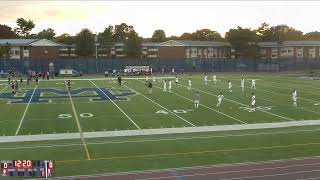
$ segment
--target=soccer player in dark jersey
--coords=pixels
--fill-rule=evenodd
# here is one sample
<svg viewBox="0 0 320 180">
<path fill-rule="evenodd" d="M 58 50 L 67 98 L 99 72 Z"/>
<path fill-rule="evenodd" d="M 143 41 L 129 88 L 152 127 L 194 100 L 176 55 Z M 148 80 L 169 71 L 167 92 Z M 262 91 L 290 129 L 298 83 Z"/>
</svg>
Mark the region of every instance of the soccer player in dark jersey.
<svg viewBox="0 0 320 180">
<path fill-rule="evenodd" d="M 121 86 L 121 78 L 122 77 L 118 76 L 118 85 Z"/>
<path fill-rule="evenodd" d="M 39 83 L 39 79 L 37 75 L 36 77 L 36 83 L 38 86 Z"/>
<path fill-rule="evenodd" d="M 71 91 L 71 81 L 69 80 L 68 79 L 67 84 L 68 91 Z"/>
<path fill-rule="evenodd" d="M 12 91 L 13 96 L 15 93 L 15 87 L 13 82 L 11 85 Z"/>
<path fill-rule="evenodd" d="M 152 94 L 152 86 L 153 86 L 152 82 L 149 82 L 148 85 L 148 93 L 151 94 Z"/>
</svg>

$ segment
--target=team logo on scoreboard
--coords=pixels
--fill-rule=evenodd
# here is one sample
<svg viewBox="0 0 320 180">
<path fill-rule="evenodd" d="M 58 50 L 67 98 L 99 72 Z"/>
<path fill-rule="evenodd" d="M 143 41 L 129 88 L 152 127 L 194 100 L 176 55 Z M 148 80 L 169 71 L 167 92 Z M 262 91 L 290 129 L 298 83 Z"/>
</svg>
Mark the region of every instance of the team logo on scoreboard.
<svg viewBox="0 0 320 180">
<path fill-rule="evenodd" d="M 34 89 L 22 89 L 20 93 L 18 93 L 22 95 L 15 95 L 9 92 L 7 93 L 0 93 L 0 99 L 5 99 L 14 103 L 27 103 L 30 101 L 30 103 L 38 103 L 42 102 L 46 103 L 54 99 L 67 99 L 69 98 L 67 90 L 53 89 L 49 89 L 36 89 L 33 95 Z M 134 92 L 129 89 L 125 89 L 103 88 L 78 88 L 80 89 L 75 89 L 71 91 L 72 97 L 74 99 L 85 98 L 90 99 L 93 101 L 98 101 L 119 100 L 128 100 L 128 97 L 135 94 Z M 30 100 L 31 96 L 32 97 L 31 102 Z"/>
</svg>

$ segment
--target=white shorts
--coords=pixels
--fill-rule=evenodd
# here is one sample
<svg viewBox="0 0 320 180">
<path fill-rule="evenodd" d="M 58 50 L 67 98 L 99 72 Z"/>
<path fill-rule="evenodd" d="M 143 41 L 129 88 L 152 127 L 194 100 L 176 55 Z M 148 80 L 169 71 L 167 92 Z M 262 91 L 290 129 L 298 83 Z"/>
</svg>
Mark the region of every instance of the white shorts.
<svg viewBox="0 0 320 180">
<path fill-rule="evenodd" d="M 251 105 L 254 106 L 255 105 L 255 101 L 252 101 Z"/>
<path fill-rule="evenodd" d="M 195 102 L 194 100 L 195 104 L 199 104 L 199 100 L 195 100 Z"/>
</svg>

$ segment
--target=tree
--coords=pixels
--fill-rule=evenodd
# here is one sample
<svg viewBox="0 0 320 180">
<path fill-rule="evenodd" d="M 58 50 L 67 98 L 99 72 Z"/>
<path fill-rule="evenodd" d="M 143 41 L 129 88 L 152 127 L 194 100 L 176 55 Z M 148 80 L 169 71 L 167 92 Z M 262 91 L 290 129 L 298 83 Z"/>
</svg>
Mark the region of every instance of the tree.
<svg viewBox="0 0 320 180">
<path fill-rule="evenodd" d="M 157 31 L 156 29 L 153 33 L 151 41 L 154 42 L 162 42 L 166 41 L 166 35 L 164 31 L 165 30 L 159 29 Z"/>
<path fill-rule="evenodd" d="M 109 45 L 113 43 L 114 41 L 114 30 L 113 26 L 109 25 L 103 32 L 98 34 L 98 42 L 102 45 Z"/>
<path fill-rule="evenodd" d="M 188 32 L 184 33 L 180 36 L 181 41 L 182 40 L 192 40 L 193 38 L 192 34 L 190 33 L 186 33 Z"/>
<path fill-rule="evenodd" d="M 320 41 L 320 32 L 316 31 L 312 32 L 310 32 L 305 34 L 303 37 L 305 40 L 315 40 Z"/>
<path fill-rule="evenodd" d="M 75 40 L 73 39 L 75 38 L 70 35 L 66 33 L 65 33 L 59 36 L 55 37 L 55 41 L 56 41 L 63 44 L 70 45 L 74 44 Z"/>
<path fill-rule="evenodd" d="M 111 45 L 113 44 L 114 40 L 114 27 L 111 25 L 109 25 L 104 31 L 98 34 L 98 41 L 101 47 L 100 53 L 109 54 L 109 53 L 111 49 Z"/>
<path fill-rule="evenodd" d="M 263 22 L 259 28 L 257 29 L 257 33 L 260 39 L 260 41 L 270 41 L 271 33 L 270 28 L 268 23 L 264 22 Z"/>
<path fill-rule="evenodd" d="M 281 24 L 283 25 L 272 26 L 270 29 L 269 26 L 267 23 L 262 23 L 262 24 L 257 30 L 261 41 L 274 41 L 280 43 L 284 42 L 282 41 L 295 40 L 302 40 L 303 38 L 303 33 L 300 31 L 286 25 Z"/>
<path fill-rule="evenodd" d="M 23 36 L 26 37 L 30 34 L 30 32 L 35 26 L 35 25 L 32 20 L 28 20 L 28 21 L 23 18 L 18 18 L 16 22 L 18 27 L 16 28 L 15 29 L 15 30 L 18 34 Z"/>
<path fill-rule="evenodd" d="M 241 57 L 256 58 L 258 55 L 258 48 L 256 44 L 257 43 L 259 38 L 257 34 L 256 30 L 252 30 L 249 28 L 243 28 L 238 26 L 238 28 L 236 29 L 231 29 L 225 34 L 225 38 L 229 41 L 231 45 L 235 50 L 237 55 L 235 56 L 237 57 Z"/>
<path fill-rule="evenodd" d="M 11 55 L 10 53 L 11 47 L 12 46 L 8 43 L 7 42 L 5 46 L 1 46 L 0 49 L 0 56 L 1 60 L 2 58 L 9 59 Z"/>
<path fill-rule="evenodd" d="M 138 34 L 133 30 L 131 30 L 128 35 L 128 37 L 125 44 L 127 55 L 128 57 L 132 57 L 136 58 L 140 57 L 141 53 L 141 50 L 142 38 L 138 36 Z"/>
<path fill-rule="evenodd" d="M 207 41 L 221 40 L 222 39 L 221 35 L 217 32 L 216 31 L 212 31 L 209 29 L 203 29 L 201 30 L 197 30 L 196 32 L 192 33 L 192 40 Z"/>
<path fill-rule="evenodd" d="M 176 36 L 171 36 L 166 39 L 168 40 L 180 40 L 180 37 Z"/>
<path fill-rule="evenodd" d="M 88 29 L 84 28 L 76 35 L 75 40 L 75 45 L 76 45 L 75 49 L 75 53 L 80 56 L 90 56 L 94 54 L 95 44 L 95 35 Z"/>
<path fill-rule="evenodd" d="M 38 33 L 37 37 L 41 39 L 46 39 L 53 40 L 55 35 L 55 33 L 53 29 L 49 28 L 48 29 L 44 29 L 44 30 Z"/>
<path fill-rule="evenodd" d="M 8 39 L 15 38 L 17 37 L 16 33 L 12 30 L 12 28 L 4 24 L 2 24 L 4 25 L 0 24 L 0 39 Z"/>
<path fill-rule="evenodd" d="M 133 29 L 134 31 L 133 26 L 127 25 L 126 23 L 122 23 L 119 25 L 115 25 L 113 36 L 113 39 L 117 42 L 125 42 L 126 39 L 128 34 L 129 34 Z"/>
</svg>

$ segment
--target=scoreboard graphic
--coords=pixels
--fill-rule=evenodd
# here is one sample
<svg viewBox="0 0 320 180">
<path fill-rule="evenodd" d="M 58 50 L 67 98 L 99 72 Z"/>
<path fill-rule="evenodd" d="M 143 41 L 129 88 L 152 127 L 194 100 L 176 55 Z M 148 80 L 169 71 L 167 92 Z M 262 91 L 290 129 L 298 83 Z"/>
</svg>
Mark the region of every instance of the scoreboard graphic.
<svg viewBox="0 0 320 180">
<path fill-rule="evenodd" d="M 44 178 L 53 177 L 55 172 L 55 165 L 53 160 L 0 160 L 1 167 L 0 168 L 0 177 L 40 177 Z"/>
</svg>

